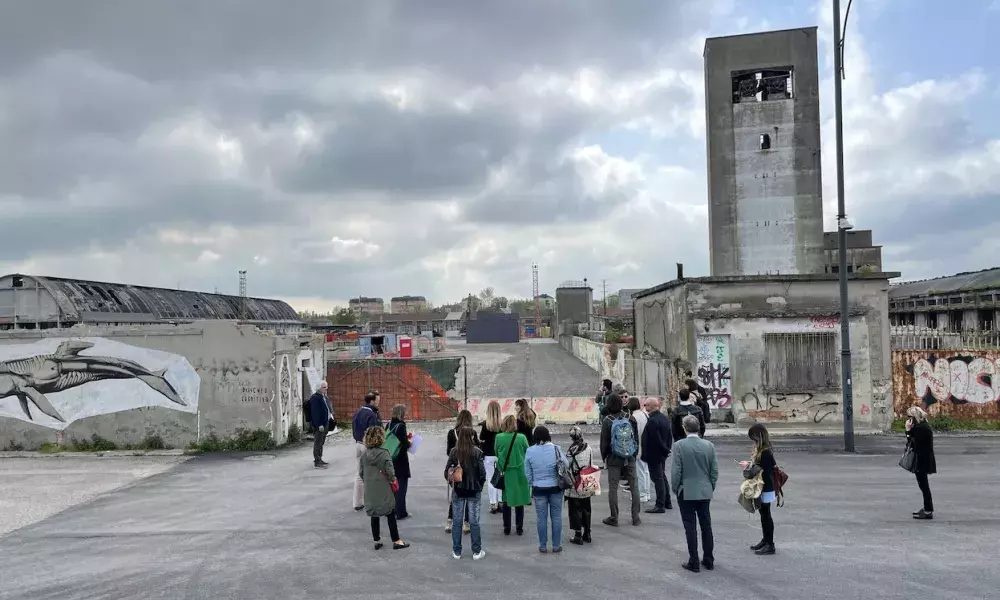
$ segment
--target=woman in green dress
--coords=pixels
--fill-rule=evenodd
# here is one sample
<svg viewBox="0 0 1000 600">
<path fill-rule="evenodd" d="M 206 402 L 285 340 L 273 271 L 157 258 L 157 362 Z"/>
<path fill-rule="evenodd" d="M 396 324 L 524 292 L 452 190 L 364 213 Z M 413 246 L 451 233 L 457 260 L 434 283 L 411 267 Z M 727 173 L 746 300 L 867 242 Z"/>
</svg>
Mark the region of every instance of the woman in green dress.
<svg viewBox="0 0 1000 600">
<path fill-rule="evenodd" d="M 530 503 L 530 490 L 524 470 L 524 460 L 528 445 L 528 439 L 522 434 L 517 432 L 517 418 L 513 415 L 509 415 L 502 421 L 501 432 L 495 437 L 496 469 L 504 473 L 504 488 L 502 493 L 504 534 L 511 535 L 511 509 L 514 509 L 516 529 L 518 535 L 523 535 L 524 507 Z"/>
</svg>

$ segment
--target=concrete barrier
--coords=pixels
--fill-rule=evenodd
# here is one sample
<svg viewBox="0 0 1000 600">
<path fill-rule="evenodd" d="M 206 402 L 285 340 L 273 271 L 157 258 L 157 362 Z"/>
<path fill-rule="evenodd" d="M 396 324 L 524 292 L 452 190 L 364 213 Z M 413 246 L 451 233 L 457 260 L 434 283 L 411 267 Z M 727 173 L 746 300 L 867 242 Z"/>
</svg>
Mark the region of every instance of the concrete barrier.
<svg viewBox="0 0 1000 600">
<path fill-rule="evenodd" d="M 530 399 L 533 410 L 537 413 L 537 424 L 551 423 L 562 424 L 589 423 L 599 421 L 599 411 L 593 396 L 586 397 L 551 397 Z M 467 407 L 473 415 L 476 422 L 484 420 L 486 415 L 486 408 L 490 401 L 495 400 L 500 403 L 501 413 L 505 415 L 514 413 L 516 398 L 470 398 L 467 403 Z M 646 396 L 640 397 L 645 400 Z"/>
</svg>

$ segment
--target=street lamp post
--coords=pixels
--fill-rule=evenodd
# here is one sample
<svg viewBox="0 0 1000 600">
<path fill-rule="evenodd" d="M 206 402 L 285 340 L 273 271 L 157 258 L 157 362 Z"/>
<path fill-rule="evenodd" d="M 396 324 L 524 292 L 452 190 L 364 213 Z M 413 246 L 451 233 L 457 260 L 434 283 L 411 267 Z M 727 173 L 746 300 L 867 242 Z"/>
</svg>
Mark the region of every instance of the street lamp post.
<svg viewBox="0 0 1000 600">
<path fill-rule="evenodd" d="M 836 152 L 838 207 L 837 221 L 838 235 L 838 263 L 840 306 L 842 392 L 844 430 L 844 447 L 846 452 L 855 452 L 853 410 L 852 371 L 848 300 L 847 246 L 847 231 L 851 226 L 846 217 L 844 181 L 842 84 L 843 68 L 843 42 L 841 26 L 840 0 L 833 0 L 834 52 L 834 72 Z"/>
</svg>

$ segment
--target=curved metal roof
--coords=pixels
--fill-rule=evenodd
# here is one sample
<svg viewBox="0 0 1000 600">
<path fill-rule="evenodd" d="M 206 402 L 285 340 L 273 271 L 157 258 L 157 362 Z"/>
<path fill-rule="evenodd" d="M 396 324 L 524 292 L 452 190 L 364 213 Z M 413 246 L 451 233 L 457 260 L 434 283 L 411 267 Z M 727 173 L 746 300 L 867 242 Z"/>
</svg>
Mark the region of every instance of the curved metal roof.
<svg viewBox="0 0 1000 600">
<path fill-rule="evenodd" d="M 890 287 L 888 294 L 890 298 L 903 298 L 917 296 L 956 293 L 1000 288 L 1000 268 L 992 268 L 980 271 L 961 273 L 932 279 L 895 284 Z"/>
<path fill-rule="evenodd" d="M 6 277 L 19 277 L 36 282 L 51 294 L 67 320 L 86 320 L 89 315 L 99 315 L 105 318 L 114 315 L 129 315 L 157 320 L 198 319 L 238 319 L 241 299 L 236 296 L 181 290 L 51 277 L 44 277 L 14 274 Z M 248 298 L 246 321 L 255 322 L 302 322 L 295 310 L 283 301 L 270 299 Z"/>
</svg>

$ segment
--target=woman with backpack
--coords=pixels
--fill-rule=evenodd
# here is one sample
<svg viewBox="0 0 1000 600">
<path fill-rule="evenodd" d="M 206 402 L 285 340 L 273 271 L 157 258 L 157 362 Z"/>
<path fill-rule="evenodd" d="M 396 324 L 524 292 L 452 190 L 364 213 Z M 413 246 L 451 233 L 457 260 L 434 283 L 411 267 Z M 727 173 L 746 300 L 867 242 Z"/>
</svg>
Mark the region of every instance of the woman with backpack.
<svg viewBox="0 0 1000 600">
<path fill-rule="evenodd" d="M 500 512 L 501 493 L 491 483 L 495 469 L 497 460 L 495 453 L 495 437 L 500 432 L 502 418 L 500 404 L 495 399 L 487 404 L 486 419 L 482 424 L 479 437 L 480 447 L 484 454 L 487 475 L 488 497 L 490 505 L 490 515 Z"/>
<path fill-rule="evenodd" d="M 383 445 L 385 441 L 385 432 L 380 425 L 367 428 L 363 437 L 364 451 L 359 459 L 358 475 L 364 483 L 364 507 L 371 520 L 371 529 L 376 551 L 383 547 L 380 536 L 380 518 L 385 517 L 388 522 L 390 536 L 392 540 L 394 549 L 404 549 L 410 546 L 399 537 L 395 512 L 395 499 L 393 487 L 398 484 L 390 453 Z"/>
<path fill-rule="evenodd" d="M 536 424 L 537 415 L 530 406 L 528 400 L 523 398 L 515 401 L 515 407 L 517 428 L 517 432 L 525 436 L 530 447 L 535 443 L 533 434 Z"/>
<path fill-rule="evenodd" d="M 461 410 L 457 415 L 455 428 L 449 430 L 447 435 L 446 454 L 450 456 L 452 451 L 457 446 L 457 431 L 465 427 L 472 428 L 473 424 L 472 413 L 467 410 Z M 452 501 L 452 489 L 449 485 L 448 492 L 448 501 L 449 505 L 448 514 L 448 520 L 445 529 L 447 533 L 452 533 L 452 527 L 453 510 Z M 466 534 L 470 533 L 470 528 L 468 509 L 466 509 L 463 529 Z M 474 442 L 479 446 L 479 439 Z"/>
<path fill-rule="evenodd" d="M 912 515 L 914 519 L 923 520 L 933 520 L 933 501 L 927 475 L 936 474 L 936 461 L 933 448 L 933 431 L 927 421 L 927 413 L 921 408 L 915 405 L 907 410 L 908 418 L 905 425 L 907 441 L 914 453 L 916 458 L 914 473 L 923 497 L 923 508 Z"/>
<path fill-rule="evenodd" d="M 639 446 L 638 427 L 636 421 L 624 409 L 621 397 L 614 393 L 609 398 L 606 406 L 608 413 L 602 424 L 600 449 L 602 458 L 608 471 L 609 492 L 608 496 L 611 515 L 602 521 L 605 525 L 617 527 L 619 518 L 618 495 L 619 484 L 623 479 L 627 483 L 631 498 L 631 513 L 633 527 L 641 524 L 640 511 L 641 507 L 636 478 L 636 463 Z"/>
<path fill-rule="evenodd" d="M 393 464 L 399 485 L 395 495 L 397 520 L 403 520 L 409 517 L 406 506 L 406 497 L 408 486 L 408 481 L 411 476 L 408 453 L 411 443 L 407 432 L 405 420 L 406 408 L 404 404 L 397 404 L 392 408 L 391 420 L 387 428 L 387 435 L 394 435 L 399 443 L 399 449 L 397 454 L 393 459 Z"/>
<path fill-rule="evenodd" d="M 517 431 L 517 422 L 514 415 L 507 415 L 501 423 L 501 432 L 495 438 L 495 449 L 498 460 L 494 478 L 502 478 L 502 483 L 498 483 L 502 490 L 502 508 L 504 535 L 511 535 L 511 513 L 513 508 L 517 535 L 523 535 L 524 507 L 530 503 L 530 491 L 524 469 L 524 462 L 528 444 L 527 438 Z"/>
<path fill-rule="evenodd" d="M 482 546 L 480 522 L 481 493 L 486 480 L 486 471 L 483 452 L 476 444 L 476 436 L 472 427 L 464 427 L 457 430 L 455 447 L 449 454 L 444 473 L 445 478 L 452 490 L 452 513 L 457 516 L 453 519 L 452 539 L 453 543 L 453 558 L 460 560 L 462 553 L 461 517 L 463 513 L 468 514 L 467 523 L 470 527 L 473 556 L 473 560 L 479 560 L 485 556 Z"/>
<path fill-rule="evenodd" d="M 590 491 L 572 488 L 565 491 L 568 505 L 569 525 L 574 532 L 574 536 L 569 542 L 577 545 L 592 542 L 591 533 L 591 517 L 592 511 Z M 569 465 L 575 481 L 579 481 L 580 472 L 584 467 L 593 467 L 593 450 L 585 441 L 582 430 L 574 425 L 569 432 L 571 443 L 568 450 Z"/>
<path fill-rule="evenodd" d="M 776 500 L 774 477 L 774 471 L 777 464 L 773 454 L 769 433 L 764 425 L 756 423 L 748 429 L 748 437 L 753 441 L 754 445 L 752 452 L 751 461 L 741 461 L 740 466 L 745 470 L 755 466 L 759 468 L 763 485 L 762 492 L 759 498 L 759 509 L 763 536 L 761 541 L 750 547 L 758 555 L 772 555 L 776 552 L 774 542 L 774 524 L 772 516 L 772 507 Z"/>
</svg>

